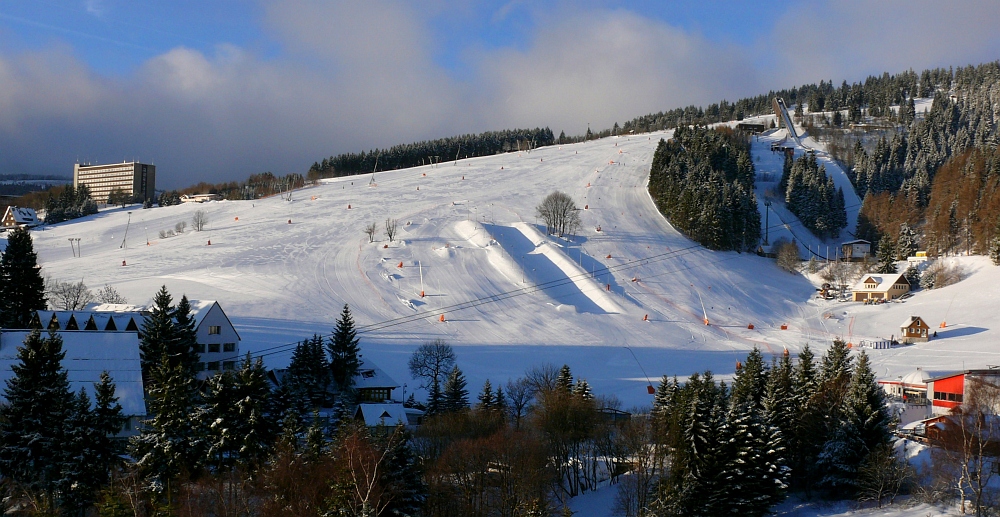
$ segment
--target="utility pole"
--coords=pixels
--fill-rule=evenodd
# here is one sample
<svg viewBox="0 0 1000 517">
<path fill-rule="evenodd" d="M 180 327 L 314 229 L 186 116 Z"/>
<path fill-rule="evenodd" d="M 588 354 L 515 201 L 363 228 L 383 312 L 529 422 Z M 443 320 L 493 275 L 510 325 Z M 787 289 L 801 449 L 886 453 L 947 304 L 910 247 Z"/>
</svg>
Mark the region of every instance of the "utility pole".
<svg viewBox="0 0 1000 517">
<path fill-rule="evenodd" d="M 769 199 L 766 199 L 764 203 L 766 208 L 765 223 L 765 237 L 764 244 L 769 247 L 769 210 L 772 203 Z"/>
</svg>

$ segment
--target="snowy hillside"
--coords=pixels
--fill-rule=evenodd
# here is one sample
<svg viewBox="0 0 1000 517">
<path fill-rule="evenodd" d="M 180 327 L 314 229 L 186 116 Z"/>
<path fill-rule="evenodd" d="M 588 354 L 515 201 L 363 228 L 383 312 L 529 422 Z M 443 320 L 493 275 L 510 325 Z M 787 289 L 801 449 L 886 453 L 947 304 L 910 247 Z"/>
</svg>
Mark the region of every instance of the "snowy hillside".
<svg viewBox="0 0 1000 517">
<path fill-rule="evenodd" d="M 81 280 L 94 289 L 110 283 L 134 303 L 146 303 L 162 283 L 176 296 L 219 300 L 242 336 L 241 350 L 263 354 L 269 366 L 285 366 L 291 353 L 288 344 L 317 332 L 328 333 L 343 303 L 349 303 L 361 330 L 363 353 L 413 391 L 405 361 L 417 345 L 439 337 L 454 345 L 473 392 L 488 377 L 496 384 L 543 363 L 568 364 L 600 393 L 617 395 L 627 406 L 649 403 L 644 372 L 655 383 L 662 374 L 684 376 L 706 368 L 726 375 L 754 344 L 768 353 L 797 352 L 806 342 L 823 347 L 833 336 L 888 336 L 911 311 L 930 321 L 953 319 L 939 341 L 905 349 L 874 352 L 876 365 L 894 375 L 916 366 L 946 368 L 1000 363 L 990 344 L 996 340 L 990 303 L 996 290 L 973 287 L 996 284 L 1000 270 L 977 259 L 969 262 L 970 278 L 955 286 L 916 296 L 903 304 L 875 306 L 814 300 L 814 286 L 803 277 L 780 271 L 771 260 L 752 255 L 705 250 L 677 233 L 657 212 L 644 187 L 656 142 L 667 133 L 613 138 L 376 174 L 373 187 L 368 176 L 335 179 L 295 192 L 291 202 L 276 197 L 257 201 L 192 204 L 146 210 L 113 210 L 33 232 L 44 274 L 60 280 Z M 583 209 L 581 234 L 571 242 L 545 236 L 534 207 L 551 191 L 564 190 Z M 764 139 L 754 146 L 755 162 L 762 173 L 776 165 Z M 190 231 L 192 215 L 196 210 L 205 210 L 209 222 L 204 232 Z M 387 217 L 399 220 L 396 240 L 390 243 L 382 230 Z M 160 231 L 172 229 L 181 221 L 189 228 L 179 236 L 159 238 Z M 368 223 L 377 223 L 376 242 L 370 244 L 363 230 Z M 74 258 L 67 238 L 80 238 L 82 258 Z M 794 221 L 788 222 L 797 238 L 809 233 Z M 771 240 L 781 233 L 771 212 Z"/>
</svg>

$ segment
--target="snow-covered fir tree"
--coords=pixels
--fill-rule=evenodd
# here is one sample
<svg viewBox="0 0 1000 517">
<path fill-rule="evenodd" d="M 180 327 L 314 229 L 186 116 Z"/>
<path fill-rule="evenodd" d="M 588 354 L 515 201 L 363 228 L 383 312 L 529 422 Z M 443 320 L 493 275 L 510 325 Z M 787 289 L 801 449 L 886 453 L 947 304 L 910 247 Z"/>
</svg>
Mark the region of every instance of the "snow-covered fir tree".
<svg viewBox="0 0 1000 517">
<path fill-rule="evenodd" d="M 327 350 L 329 354 L 333 383 L 340 390 L 346 390 L 350 388 L 360 365 L 360 349 L 354 322 L 349 306 L 345 304 L 336 325 L 332 336 L 327 344 Z"/>
<path fill-rule="evenodd" d="M 836 422 L 837 427 L 818 458 L 819 465 L 823 473 L 822 484 L 839 497 L 852 497 L 857 489 L 859 470 L 871 453 L 889 443 L 891 436 L 889 428 L 891 417 L 885 402 L 884 390 L 877 384 L 866 353 L 861 352 Z"/>
<path fill-rule="evenodd" d="M 889 238 L 884 238 L 878 243 L 876 273 L 889 274 L 897 273 L 896 256 L 896 249 Z"/>
<path fill-rule="evenodd" d="M 8 233 L 6 248 L 0 254 L 0 327 L 6 328 L 27 329 L 35 311 L 46 309 L 45 286 L 37 260 L 37 254 L 34 250 L 31 236 L 27 229 L 22 227 Z"/>
<path fill-rule="evenodd" d="M 36 329 L 26 339 L 22 347 L 18 347 L 18 362 L 12 366 L 14 375 L 7 382 L 4 394 L 7 403 L 0 407 L 0 475 L 35 494 L 53 508 L 56 503 L 57 490 L 63 477 L 66 458 L 65 440 L 66 422 L 73 420 L 74 408 L 74 397 L 69 388 L 68 374 L 61 364 L 64 355 L 61 338 L 52 332 L 44 339 Z"/>
<path fill-rule="evenodd" d="M 899 260 L 905 260 L 916 252 L 917 245 L 916 242 L 916 232 L 905 222 L 901 224 L 899 234 L 896 241 L 896 245 L 895 249 L 896 253 L 896 258 Z"/>
</svg>

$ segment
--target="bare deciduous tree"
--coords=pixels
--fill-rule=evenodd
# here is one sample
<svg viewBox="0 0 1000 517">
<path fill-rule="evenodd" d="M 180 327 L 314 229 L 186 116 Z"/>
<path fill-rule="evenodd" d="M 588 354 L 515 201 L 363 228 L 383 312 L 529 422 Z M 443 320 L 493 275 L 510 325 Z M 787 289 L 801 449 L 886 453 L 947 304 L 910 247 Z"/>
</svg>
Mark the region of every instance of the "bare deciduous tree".
<svg viewBox="0 0 1000 517">
<path fill-rule="evenodd" d="M 93 294 L 82 281 L 76 283 L 70 282 L 51 281 L 48 285 L 48 299 L 52 302 L 53 306 L 60 310 L 78 310 L 82 309 L 93 300 Z"/>
<path fill-rule="evenodd" d="M 858 474 L 858 493 L 859 501 L 865 501 L 874 502 L 878 508 L 882 508 L 884 500 L 891 506 L 904 485 L 912 476 L 912 469 L 905 458 L 898 458 L 891 444 L 887 444 L 878 448 L 870 453 L 864 464 L 860 468 Z"/>
<path fill-rule="evenodd" d="M 393 242 L 397 231 L 397 219 L 387 218 L 385 222 L 385 231 L 386 235 L 390 242 Z"/>
<path fill-rule="evenodd" d="M 364 232 L 368 237 L 370 243 L 374 241 L 374 236 L 376 232 L 377 228 L 376 224 L 377 223 L 373 222 L 364 227 Z"/>
<path fill-rule="evenodd" d="M 546 224 L 547 233 L 562 237 L 576 232 L 580 225 L 579 211 L 571 197 L 559 190 L 548 195 L 536 208 L 537 214 Z"/>
<path fill-rule="evenodd" d="M 187 226 L 187 224 L 185 221 L 181 221 L 175 224 L 175 232 L 178 234 L 182 234 L 185 230 Z"/>
<path fill-rule="evenodd" d="M 203 210 L 199 210 L 194 213 L 192 220 L 192 225 L 194 230 L 198 232 L 202 231 L 207 224 L 208 220 L 207 216 Z"/>
<path fill-rule="evenodd" d="M 515 429 L 520 429 L 521 421 L 527 413 L 528 406 L 533 398 L 533 390 L 529 381 L 525 378 L 520 378 L 515 380 L 509 380 L 506 384 L 506 395 L 508 404 L 508 408 L 510 415 L 514 419 Z"/>
<path fill-rule="evenodd" d="M 432 413 L 437 410 L 443 396 L 442 391 L 442 385 L 449 372 L 455 367 L 456 357 L 453 348 L 440 338 L 419 347 L 410 358 L 408 364 L 409 370 L 413 378 L 422 380 L 421 387 L 427 389 L 429 394 L 428 405 L 428 411 Z"/>
<path fill-rule="evenodd" d="M 126 298 L 122 295 L 113 287 L 109 285 L 105 285 L 101 290 L 99 290 L 96 296 L 96 300 L 101 303 L 112 304 L 127 304 L 128 302 Z"/>
</svg>

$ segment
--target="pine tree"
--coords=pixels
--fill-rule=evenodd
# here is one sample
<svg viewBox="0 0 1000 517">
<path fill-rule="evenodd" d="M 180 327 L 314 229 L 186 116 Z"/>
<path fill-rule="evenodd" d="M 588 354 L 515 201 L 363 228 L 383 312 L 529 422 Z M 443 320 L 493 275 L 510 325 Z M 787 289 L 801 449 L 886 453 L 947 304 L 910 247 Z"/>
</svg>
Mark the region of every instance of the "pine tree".
<svg viewBox="0 0 1000 517">
<path fill-rule="evenodd" d="M 51 332 L 45 339 L 36 329 L 26 339 L 23 346 L 18 347 L 18 364 L 12 365 L 13 377 L 7 381 L 3 396 L 8 402 L 0 407 L 0 475 L 44 497 L 51 508 L 54 504 L 55 493 L 62 475 L 65 457 L 64 440 L 65 423 L 71 419 L 74 409 L 74 395 L 70 392 L 67 372 L 61 365 L 64 355 L 61 337 Z"/>
<path fill-rule="evenodd" d="M 356 330 L 349 306 L 345 303 L 340 317 L 337 322 L 334 332 L 327 346 L 330 358 L 330 363 L 333 384 L 342 391 L 351 387 L 360 365 L 360 353 L 359 340 L 356 336 Z"/>
<path fill-rule="evenodd" d="M 996 236 L 990 241 L 989 250 L 989 256 L 994 264 L 995 265 L 1000 266 L 1000 236 Z"/>
<path fill-rule="evenodd" d="M 95 436 L 90 399 L 83 388 L 73 397 L 67 419 L 63 423 L 63 431 L 60 439 L 61 465 L 60 479 L 57 483 L 59 495 L 59 506 L 65 513 L 80 513 L 93 502 L 102 479 L 107 473 L 96 472 L 97 462 L 97 451 L 93 448 Z"/>
<path fill-rule="evenodd" d="M 443 410 L 451 412 L 460 411 L 469 407 L 467 385 L 464 375 L 456 365 L 451 371 L 443 387 Z"/>
<path fill-rule="evenodd" d="M 744 405 L 754 410 L 760 407 L 760 403 L 765 394 L 768 374 L 760 350 L 755 346 L 736 372 L 731 389 L 731 397 L 734 405 Z"/>
<path fill-rule="evenodd" d="M 889 443 L 891 438 L 889 427 L 891 419 L 885 400 L 884 392 L 876 381 L 866 353 L 862 352 L 850 381 L 839 416 L 838 426 L 823 450 L 819 458 L 819 463 L 825 472 L 822 483 L 840 496 L 852 496 L 857 487 L 859 470 L 867 459 L 868 455 Z"/>
<path fill-rule="evenodd" d="M 196 351 L 197 341 L 196 327 L 190 303 L 185 294 L 181 299 L 172 313 L 175 324 L 176 337 L 167 349 L 168 353 L 193 376 L 197 376 L 198 370 L 199 355 Z"/>
<path fill-rule="evenodd" d="M 252 360 L 248 354 L 238 370 L 224 372 L 209 379 L 205 397 L 205 427 L 207 431 L 207 461 L 221 468 L 230 468 L 236 465 L 253 467 L 265 459 L 275 437 L 275 429 L 268 411 L 271 392 L 262 359 Z"/>
<path fill-rule="evenodd" d="M 916 252 L 916 234 L 914 230 L 910 228 L 908 224 L 904 222 L 901 224 L 899 233 L 896 244 L 896 255 L 898 260 L 905 260 Z"/>
<path fill-rule="evenodd" d="M 487 379 L 484 383 L 482 390 L 477 398 L 478 402 L 477 409 L 484 411 L 490 411 L 495 409 L 495 399 L 490 381 Z"/>
<path fill-rule="evenodd" d="M 567 393 L 572 392 L 573 382 L 573 377 L 569 366 L 565 364 L 560 368 L 556 381 L 556 388 Z"/>
<path fill-rule="evenodd" d="M 394 495 L 392 500 L 384 509 L 383 514 L 401 517 L 415 517 L 420 515 L 428 494 L 428 490 L 422 475 L 419 458 L 413 449 L 410 435 L 403 425 L 399 424 L 392 433 L 387 433 L 382 445 L 387 448 L 386 455 L 386 469 L 385 482 L 391 489 Z"/>
<path fill-rule="evenodd" d="M 164 284 L 154 297 L 150 314 L 144 318 L 140 335 L 140 354 L 144 383 L 149 390 L 153 381 L 152 371 L 159 368 L 169 350 L 175 350 L 178 339 L 177 327 L 173 319 L 172 298 Z"/>
<path fill-rule="evenodd" d="M 94 447 L 97 452 L 96 461 L 104 475 L 102 483 L 108 481 L 107 477 L 112 469 L 122 462 L 123 444 L 116 437 L 126 424 L 128 420 L 124 415 L 116 391 L 116 387 L 107 371 L 101 373 L 99 382 L 94 384 L 94 393 L 93 426 L 95 431 L 93 439 Z"/>
<path fill-rule="evenodd" d="M 132 438 L 130 445 L 130 453 L 136 460 L 136 464 L 145 476 L 167 483 L 183 475 L 193 475 L 201 467 L 204 456 L 205 440 L 197 403 L 198 395 L 195 380 L 180 363 L 171 365 L 167 355 L 161 355 L 160 364 L 150 372 L 152 382 L 148 388 L 147 405 L 151 418 L 144 421 L 140 434 Z"/>
<path fill-rule="evenodd" d="M 21 227 L 10 232 L 7 239 L 7 246 L 0 256 L 0 327 L 27 329 L 36 310 L 46 310 L 45 288 L 30 234 L 27 229 Z"/>
<path fill-rule="evenodd" d="M 575 385 L 573 391 L 574 395 L 576 395 L 584 399 L 593 399 L 594 397 L 593 393 L 586 379 L 579 379 Z"/>
<path fill-rule="evenodd" d="M 287 405 L 284 409 L 304 415 L 326 406 L 328 402 L 328 388 L 331 381 L 331 372 L 323 347 L 323 340 L 319 335 L 315 335 L 310 339 L 304 340 L 295 347 L 287 372 L 282 379 L 281 396 Z"/>
<path fill-rule="evenodd" d="M 896 254 L 893 244 L 888 238 L 883 238 L 878 244 L 876 272 L 883 274 L 890 274 L 897 273 L 897 267 L 895 262 Z"/>
</svg>

